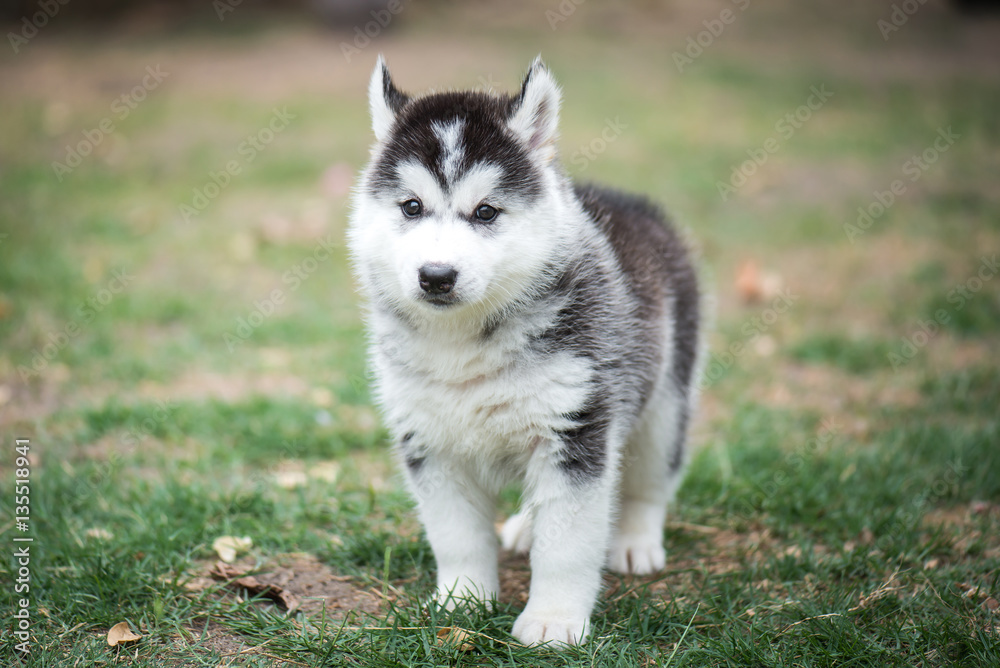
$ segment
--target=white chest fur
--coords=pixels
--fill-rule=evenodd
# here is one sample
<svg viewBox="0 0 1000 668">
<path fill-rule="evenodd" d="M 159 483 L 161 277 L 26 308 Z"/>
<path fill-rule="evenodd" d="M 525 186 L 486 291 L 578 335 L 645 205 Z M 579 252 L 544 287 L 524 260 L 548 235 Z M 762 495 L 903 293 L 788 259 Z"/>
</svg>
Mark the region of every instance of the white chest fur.
<svg viewBox="0 0 1000 668">
<path fill-rule="evenodd" d="M 517 459 L 529 454 L 536 445 L 552 438 L 553 432 L 572 425 L 564 416 L 580 409 L 586 401 L 593 372 L 591 362 L 566 352 L 539 353 L 527 345 L 530 327 L 496 332 L 486 340 L 479 334 L 437 331 L 432 335 L 411 331 L 383 322 L 373 347 L 379 396 L 390 425 L 402 434 L 416 433 L 421 448 L 489 461 Z"/>
</svg>

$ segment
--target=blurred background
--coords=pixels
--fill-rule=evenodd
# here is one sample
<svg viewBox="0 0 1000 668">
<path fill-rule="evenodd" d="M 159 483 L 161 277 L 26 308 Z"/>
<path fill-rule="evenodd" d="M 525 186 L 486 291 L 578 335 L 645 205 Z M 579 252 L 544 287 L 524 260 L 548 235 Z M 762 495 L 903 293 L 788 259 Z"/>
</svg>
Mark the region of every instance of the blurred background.
<svg viewBox="0 0 1000 668">
<path fill-rule="evenodd" d="M 118 0 L 74 3 L 0 2 L 7 44 L 0 52 L 0 341 L 0 425 L 29 424 L 59 408 L 121 396 L 231 399 L 257 393 L 280 393 L 367 406 L 359 312 L 341 245 L 349 190 L 371 142 L 364 89 L 377 53 L 385 53 L 399 87 L 412 92 L 458 88 L 515 89 L 530 59 L 541 53 L 564 87 L 561 152 L 569 173 L 646 193 L 668 208 L 699 250 L 717 315 L 707 387 L 736 371 L 751 369 L 775 400 L 844 404 L 859 374 L 872 393 L 912 384 L 910 364 L 979 360 L 997 329 L 997 280 L 959 298 L 951 290 L 980 271 L 981 255 L 997 249 L 1000 25 L 990 3 L 703 1 L 424 2 L 372 0 L 153 2 Z M 922 320 L 943 307 L 951 318 L 929 344 L 893 365 Z M 781 317 L 763 311 L 789 289 L 795 305 Z M 366 407 L 357 409 L 369 431 L 377 422 Z M 786 352 L 787 369 L 774 366 L 776 352 Z"/>
<path fill-rule="evenodd" d="M 672 591 L 690 594 L 659 632 L 666 639 L 699 613 L 711 621 L 692 633 L 725 658 L 763 628 L 793 663 L 802 655 L 793 628 L 824 647 L 827 622 L 868 652 L 870 627 L 852 622 L 858 589 L 875 590 L 892 560 L 919 575 L 928 563 L 953 565 L 932 588 L 970 619 L 980 614 L 973 586 L 952 591 L 950 583 L 974 581 L 999 563 L 1000 406 L 1000 20 L 991 2 L 772 0 L 260 1 L 0 0 L 0 434 L 32 438 L 45 565 L 38 565 L 39 628 L 55 656 L 104 657 L 103 638 L 77 647 L 76 638 L 127 618 L 161 630 L 142 650 L 152 666 L 187 632 L 192 615 L 219 613 L 215 593 L 195 598 L 177 582 L 216 557 L 208 546 L 221 535 L 252 536 L 256 559 L 308 552 L 319 583 L 332 583 L 329 569 L 421 594 L 431 586 L 433 563 L 394 471 L 368 388 L 361 312 L 343 244 L 351 188 L 372 142 L 365 89 L 377 55 L 384 53 L 399 88 L 412 93 L 459 88 L 515 90 L 531 60 L 540 53 L 563 87 L 560 151 L 570 175 L 644 193 L 666 208 L 695 248 L 711 311 L 701 410 L 692 437 L 696 452 L 670 537 Z M 812 592 L 810 551 L 876 543 L 882 552 L 844 554 L 822 582 L 839 581 L 843 621 L 825 620 L 828 603 L 745 617 L 744 581 L 720 585 L 718 610 L 697 610 L 704 552 L 722 572 L 750 573 L 746 555 L 771 548 L 774 570 L 755 576 Z M 977 645 L 963 621 L 928 599 L 891 617 L 902 626 L 881 638 L 896 653 L 898 633 L 914 635 L 910 648 Z M 270 622 L 233 607 L 227 627 L 271 642 Z M 504 595 L 515 601 L 526 591 L 526 563 L 504 567 Z M 926 542 L 919 530 L 925 514 L 951 528 Z M 287 656 L 302 658 L 289 626 Z"/>
</svg>

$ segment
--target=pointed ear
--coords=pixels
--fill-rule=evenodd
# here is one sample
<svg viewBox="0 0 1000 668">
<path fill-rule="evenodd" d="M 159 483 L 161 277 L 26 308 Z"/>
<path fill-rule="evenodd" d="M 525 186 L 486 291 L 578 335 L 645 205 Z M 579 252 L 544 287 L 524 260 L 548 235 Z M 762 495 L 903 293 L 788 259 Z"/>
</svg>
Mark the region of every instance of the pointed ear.
<svg viewBox="0 0 1000 668">
<path fill-rule="evenodd" d="M 397 115 L 402 108 L 409 101 L 409 97 L 401 92 L 394 86 L 388 68 L 382 55 L 380 54 L 372 74 L 369 85 L 369 101 L 373 130 L 377 141 L 381 142 L 387 139 Z"/>
<path fill-rule="evenodd" d="M 539 56 L 532 64 L 522 84 L 520 95 L 515 99 L 508 122 L 508 126 L 530 151 L 545 162 L 555 157 L 555 141 L 558 135 L 558 115 L 561 98 L 559 87 Z"/>
</svg>

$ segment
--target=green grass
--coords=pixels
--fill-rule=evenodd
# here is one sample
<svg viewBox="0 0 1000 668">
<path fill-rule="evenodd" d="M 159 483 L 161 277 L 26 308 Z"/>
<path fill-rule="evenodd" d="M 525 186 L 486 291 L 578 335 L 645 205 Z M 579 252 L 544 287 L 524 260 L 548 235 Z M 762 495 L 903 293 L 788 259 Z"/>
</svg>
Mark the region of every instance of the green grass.
<svg viewBox="0 0 1000 668">
<path fill-rule="evenodd" d="M 834 334 L 815 334 L 788 349 L 793 358 L 806 362 L 831 364 L 851 373 L 864 374 L 888 366 L 887 356 L 891 349 L 890 344 L 882 340 L 859 339 L 849 338 Z"/>
<path fill-rule="evenodd" d="M 518 646 L 509 631 L 524 602 L 507 594 L 495 606 L 448 613 L 429 605 L 435 563 L 387 449 L 386 434 L 371 406 L 362 320 L 342 240 L 348 209 L 344 192 L 325 192 L 320 176 L 333 164 L 357 170 L 367 158 L 366 81 L 377 46 L 330 74 L 309 54 L 337 50 L 337 39 L 301 23 L 232 15 L 219 27 L 193 18 L 144 37 L 125 35 L 111 49 L 69 30 L 30 45 L 51 60 L 0 61 L 51 79 L 48 61 L 73 74 L 0 98 L 0 422 L 6 441 L 0 497 L 10 504 L 13 436 L 31 438 L 32 656 L 17 657 L 8 617 L 0 643 L 2 665 L 87 666 L 984 666 L 1000 665 L 1000 618 L 987 604 L 1000 596 L 1000 375 L 994 359 L 1000 317 L 999 278 L 955 298 L 1000 246 L 994 157 L 1000 148 L 1000 86 L 973 67 L 954 76 L 937 75 L 936 55 L 914 48 L 911 73 L 893 44 L 958 44 L 963 28 L 951 17 L 909 25 L 887 45 L 872 35 L 877 9 L 829 10 L 819 22 L 791 4 L 749 11 L 681 75 L 672 69 L 669 52 L 703 27 L 695 8 L 652 19 L 626 13 L 617 25 L 594 3 L 549 32 L 541 6 L 523 4 L 504 27 L 467 36 L 473 10 L 418 9 L 382 42 L 403 88 L 412 76 L 441 88 L 489 76 L 508 86 L 540 49 L 564 86 L 561 150 L 567 160 L 618 116 L 628 127 L 586 166 L 567 164 L 573 176 L 643 191 L 663 203 L 699 243 L 703 273 L 719 301 L 710 352 L 726 366 L 706 387 L 689 473 L 667 527 L 668 569 L 653 579 L 607 576 L 588 644 L 561 652 Z M 202 577 L 216 558 L 211 543 L 226 534 L 253 538 L 241 563 L 261 574 L 305 556 L 379 602 L 378 613 L 286 614 L 271 603 Z M 49 164 L 108 112 L 108 104 L 147 62 L 161 61 L 172 75 L 117 128 L 114 139 L 58 182 Z M 864 234 L 850 244 L 842 228 L 950 123 L 963 136 Z M 717 187 L 819 83 L 836 92 L 735 195 L 722 202 Z M 271 116 L 276 105 L 296 119 L 189 223 L 178 210 Z M 731 285 L 737 268 L 751 258 L 795 293 L 795 304 L 771 322 L 768 303 L 741 305 Z M 941 311 L 949 318 L 896 368 L 889 357 Z M 0 561 L 0 608 L 14 610 L 16 565 L 9 556 Z M 327 238 L 335 239 L 329 256 L 299 282 L 286 278 Z M 108 648 L 105 633 L 122 620 L 143 637 L 131 646 Z M 122 267 L 134 278 L 99 309 L 87 309 Z M 198 69 L 213 58 L 232 59 L 227 80 L 205 83 Z M 527 582 L 527 563 L 506 557 L 502 569 L 515 592 Z M 468 646 L 440 643 L 438 631 L 463 628 Z M 777 62 L 756 49 L 763 40 L 788 51 Z M 6 518 L 0 536 L 8 547 L 21 532 Z M 279 484 L 287 471 L 307 473 L 302 487 Z M 503 493 L 501 515 L 516 507 L 518 490 Z M 332 482 L 311 475 L 332 463 L 340 469 Z M 262 52 L 282 74 L 263 70 Z M 277 289 L 282 303 L 262 307 Z M 731 361 L 717 356 L 742 344 Z M 259 310 L 260 324 L 240 329 Z"/>
</svg>

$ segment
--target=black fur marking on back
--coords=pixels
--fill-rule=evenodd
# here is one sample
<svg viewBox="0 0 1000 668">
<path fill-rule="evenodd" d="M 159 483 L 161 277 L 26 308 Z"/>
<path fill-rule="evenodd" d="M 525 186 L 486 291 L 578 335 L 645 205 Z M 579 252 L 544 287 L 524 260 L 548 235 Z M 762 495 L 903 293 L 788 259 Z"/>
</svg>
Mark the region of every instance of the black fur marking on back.
<svg viewBox="0 0 1000 668">
<path fill-rule="evenodd" d="M 696 273 L 691 263 L 686 246 L 660 209 L 645 198 L 591 185 L 575 187 L 576 194 L 610 240 L 623 269 L 630 279 L 630 285 L 640 304 L 640 318 L 648 323 L 655 320 L 665 300 L 672 297 L 674 327 L 672 381 L 680 396 L 687 398 L 698 349 L 699 293 Z"/>
<path fill-rule="evenodd" d="M 577 197 L 610 243 L 633 299 L 630 313 L 611 312 L 611 306 L 601 300 L 604 291 L 599 282 L 610 280 L 582 261 L 582 266 L 564 276 L 563 288 L 570 297 L 557 325 L 550 334 L 558 342 L 595 359 L 597 379 L 616 378 L 625 384 L 602 394 L 617 397 L 637 414 L 644 406 L 656 381 L 655 372 L 660 367 L 664 317 L 670 315 L 674 323 L 672 364 L 668 372 L 679 404 L 679 426 L 676 442 L 669 444 L 668 466 L 672 472 L 682 467 L 693 369 L 698 347 L 699 299 L 697 279 L 685 245 L 659 208 L 643 197 L 592 186 L 575 186 Z"/>
<path fill-rule="evenodd" d="M 459 178 L 476 164 L 483 163 L 500 167 L 502 174 L 497 185 L 498 190 L 529 204 L 541 194 L 541 173 L 531 161 L 526 150 L 507 128 L 507 120 L 517 101 L 514 97 L 493 95 L 482 92 L 451 92 L 431 95 L 410 101 L 403 106 L 397 117 L 390 137 L 372 172 L 368 187 L 372 195 L 379 196 L 398 190 L 401 186 L 397 172 L 399 164 L 415 160 L 428 169 L 446 191 L 450 186 L 443 171 L 440 141 L 432 128 L 436 124 L 449 124 L 457 120 L 464 121 L 460 143 L 463 156 L 457 174 Z"/>
<path fill-rule="evenodd" d="M 579 483 L 601 476 L 604 469 L 607 455 L 607 431 L 611 417 L 610 397 L 627 401 L 623 394 L 605 384 L 639 369 L 622 370 L 633 365 L 629 361 L 633 356 L 617 347 L 629 323 L 622 322 L 606 299 L 611 277 L 600 270 L 594 257 L 584 254 L 577 263 L 569 267 L 551 287 L 546 297 L 563 303 L 551 327 L 532 339 L 532 346 L 542 354 L 565 350 L 576 356 L 588 358 L 594 366 L 597 383 L 592 390 L 586 406 L 578 412 L 564 416 L 579 426 L 557 433 L 563 442 L 561 468 Z M 633 396 L 633 403 L 639 400 Z"/>
</svg>

